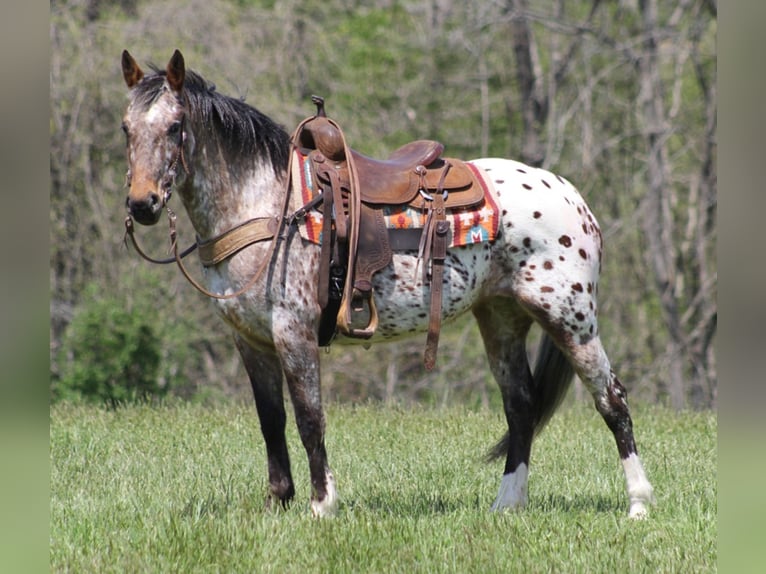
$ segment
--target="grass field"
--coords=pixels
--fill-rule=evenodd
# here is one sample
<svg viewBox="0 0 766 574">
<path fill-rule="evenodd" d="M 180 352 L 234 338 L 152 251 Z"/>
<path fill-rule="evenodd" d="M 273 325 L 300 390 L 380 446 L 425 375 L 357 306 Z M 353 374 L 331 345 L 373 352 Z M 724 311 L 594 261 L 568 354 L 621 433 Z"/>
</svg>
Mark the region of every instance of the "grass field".
<svg viewBox="0 0 766 574">
<path fill-rule="evenodd" d="M 499 412 L 481 410 L 331 406 L 328 410 L 328 450 L 342 502 L 337 517 L 321 521 L 312 519 L 308 508 L 309 486 L 307 466 L 292 419 L 287 423 L 297 492 L 296 501 L 288 511 L 265 512 L 262 505 L 266 487 L 265 454 L 253 406 L 204 407 L 191 405 L 125 408 L 115 411 L 62 404 L 51 407 L 50 565 L 54 572 L 484 572 L 716 572 L 717 546 L 717 421 L 714 413 L 675 413 L 655 407 L 633 406 L 638 445 L 658 500 L 646 521 L 629 521 L 622 473 L 611 434 L 592 408 L 580 405 L 564 406 L 534 445 L 530 477 L 530 503 L 525 512 L 498 514 L 488 512 L 500 480 L 502 462 L 483 463 L 483 456 L 505 427 Z"/>
</svg>

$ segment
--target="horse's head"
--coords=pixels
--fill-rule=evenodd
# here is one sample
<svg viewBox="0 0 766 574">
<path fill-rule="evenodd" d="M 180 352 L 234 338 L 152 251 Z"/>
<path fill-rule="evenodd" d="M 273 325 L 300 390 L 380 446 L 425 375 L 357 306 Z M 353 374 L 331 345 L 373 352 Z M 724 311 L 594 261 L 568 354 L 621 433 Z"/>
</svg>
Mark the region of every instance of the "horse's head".
<svg viewBox="0 0 766 574">
<path fill-rule="evenodd" d="M 180 166 L 185 170 L 184 147 L 187 137 L 185 122 L 186 112 L 183 95 L 185 66 L 182 54 L 176 49 L 164 72 L 146 75 L 126 49 L 122 55 L 122 70 L 125 81 L 130 90 L 130 102 L 123 120 L 122 128 L 126 135 L 128 164 L 127 183 L 129 190 L 126 203 L 129 214 L 140 223 L 151 226 L 158 221 L 162 210 L 169 198 Z"/>
</svg>

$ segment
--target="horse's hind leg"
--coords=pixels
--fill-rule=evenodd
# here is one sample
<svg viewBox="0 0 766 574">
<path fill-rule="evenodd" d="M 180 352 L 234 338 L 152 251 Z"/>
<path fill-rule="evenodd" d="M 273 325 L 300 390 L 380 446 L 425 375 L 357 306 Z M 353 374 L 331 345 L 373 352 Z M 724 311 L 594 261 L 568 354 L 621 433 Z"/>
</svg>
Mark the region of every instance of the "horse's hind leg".
<svg viewBox="0 0 766 574">
<path fill-rule="evenodd" d="M 270 492 L 267 504 L 276 498 L 284 507 L 291 501 L 295 493 L 285 435 L 286 416 L 282 388 L 283 382 L 282 369 L 277 354 L 257 351 L 237 335 L 236 344 L 251 382 L 262 432 L 266 446 Z"/>
<path fill-rule="evenodd" d="M 527 483 L 530 453 L 536 424 L 534 410 L 533 381 L 526 354 L 525 340 L 532 320 L 512 299 L 496 298 L 476 305 L 473 309 L 484 343 L 491 371 L 501 390 L 508 429 L 505 439 L 497 448 L 505 451 L 494 454 L 506 457 L 504 472 L 497 498 L 490 509 L 495 510 L 522 508 L 528 503 Z"/>
<path fill-rule="evenodd" d="M 646 505 L 653 501 L 653 489 L 646 476 L 638 455 L 633 433 L 632 422 L 627 402 L 627 393 L 611 368 L 610 364 L 602 344 L 598 336 L 583 342 L 578 342 L 576 337 L 565 337 L 562 348 L 569 357 L 578 375 L 594 398 L 596 408 L 603 418 L 614 436 L 625 474 L 627 490 L 630 503 L 629 516 L 635 518 L 643 518 L 647 512 Z"/>
</svg>

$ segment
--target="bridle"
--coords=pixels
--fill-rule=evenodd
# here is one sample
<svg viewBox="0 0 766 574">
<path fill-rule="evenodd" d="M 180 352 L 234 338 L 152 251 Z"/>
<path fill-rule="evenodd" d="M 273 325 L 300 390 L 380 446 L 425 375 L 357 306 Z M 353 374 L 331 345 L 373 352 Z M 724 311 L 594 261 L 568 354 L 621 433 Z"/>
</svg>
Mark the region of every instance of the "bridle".
<svg viewBox="0 0 766 574">
<path fill-rule="evenodd" d="M 186 113 L 184 112 L 180 121 L 176 124 L 178 127 L 178 138 L 175 155 L 171 161 L 161 181 L 160 186 L 163 192 L 163 205 L 166 205 L 172 194 L 172 189 L 176 179 L 179 160 L 187 176 L 191 173 L 187 164 L 184 150 L 184 146 L 187 137 L 186 126 Z"/>
<path fill-rule="evenodd" d="M 162 192 L 162 206 L 166 209 L 168 214 L 172 248 L 176 251 L 174 241 L 176 236 L 175 225 L 176 216 L 167 205 L 172 195 L 173 186 L 177 176 L 177 170 L 179 162 L 188 176 L 190 172 L 186 160 L 184 150 L 184 145 L 187 136 L 185 127 L 186 121 L 186 112 L 178 123 L 178 136 L 175 153 L 168 165 L 160 181 L 160 188 Z M 176 257 L 161 259 L 156 259 L 148 255 L 141 249 L 136 240 L 134 234 L 135 229 L 132 215 L 128 212 L 125 222 L 125 232 L 124 241 L 130 238 L 134 247 L 141 257 L 152 263 L 164 265 L 176 262 Z M 128 167 L 125 186 L 129 188 L 132 181 L 132 173 L 129 150 L 128 153 Z M 177 258 L 182 259 L 195 250 L 198 246 L 197 241 L 181 253 Z"/>
<path fill-rule="evenodd" d="M 124 243 L 129 238 L 136 252 L 143 258 L 152 263 L 162 265 L 176 263 L 184 276 L 198 291 L 209 297 L 220 300 L 235 298 L 246 292 L 256 283 L 271 260 L 275 252 L 282 225 L 286 220 L 285 215 L 289 199 L 292 167 L 288 164 L 283 208 L 278 216 L 255 218 L 247 221 L 209 240 L 203 241 L 198 238 L 194 243 L 179 253 L 178 248 L 176 224 L 176 215 L 168 205 L 176 180 L 179 162 L 188 176 L 191 172 L 186 161 L 184 147 L 187 137 L 186 128 L 186 112 L 179 123 L 179 132 L 176 152 L 160 181 L 160 188 L 163 193 L 162 206 L 167 210 L 172 257 L 161 259 L 152 258 L 140 247 L 135 237 L 135 228 L 132 215 L 128 213 L 125 222 Z M 181 260 L 198 248 L 203 266 L 209 267 L 222 262 L 246 246 L 271 238 L 269 251 L 256 272 L 243 287 L 232 293 L 220 294 L 211 292 L 193 278 Z M 128 160 L 129 167 L 126 176 L 126 186 L 130 186 L 131 179 L 130 160 Z M 292 164 L 292 154 L 290 154 L 290 164 Z"/>
</svg>

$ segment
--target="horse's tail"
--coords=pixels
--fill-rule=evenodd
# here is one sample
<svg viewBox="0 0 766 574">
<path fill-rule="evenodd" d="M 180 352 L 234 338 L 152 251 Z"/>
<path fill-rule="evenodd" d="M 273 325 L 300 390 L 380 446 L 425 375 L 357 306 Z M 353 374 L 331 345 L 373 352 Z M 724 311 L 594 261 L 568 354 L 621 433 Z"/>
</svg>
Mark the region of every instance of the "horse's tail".
<svg viewBox="0 0 766 574">
<path fill-rule="evenodd" d="M 532 407 L 535 424 L 535 435 L 539 434 L 548 422 L 562 401 L 571 383 L 574 374 L 574 370 L 569 361 L 548 335 L 544 334 L 539 345 L 533 374 L 532 397 Z M 502 439 L 490 450 L 488 460 L 504 457 L 508 451 L 510 437 L 507 431 Z"/>
</svg>

